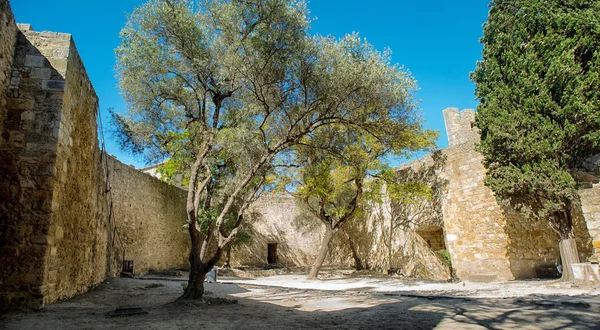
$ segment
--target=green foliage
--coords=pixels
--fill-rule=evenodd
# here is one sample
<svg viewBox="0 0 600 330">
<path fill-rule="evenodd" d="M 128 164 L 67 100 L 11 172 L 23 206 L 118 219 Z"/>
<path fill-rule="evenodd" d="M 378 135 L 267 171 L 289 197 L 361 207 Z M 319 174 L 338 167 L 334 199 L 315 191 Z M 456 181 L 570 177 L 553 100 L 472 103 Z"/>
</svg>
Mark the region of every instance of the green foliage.
<svg viewBox="0 0 600 330">
<path fill-rule="evenodd" d="M 573 174 L 587 157 L 600 152 L 600 1 L 516 0 L 498 0 L 492 2 L 482 41 L 484 46 L 483 58 L 471 76 L 476 85 L 476 94 L 479 101 L 475 123 L 481 132 L 480 150 L 484 156 L 484 164 L 488 170 L 485 182 L 495 193 L 498 199 L 535 218 L 547 218 L 564 239 L 571 234 L 570 206 L 576 198 L 577 183 Z"/>
<path fill-rule="evenodd" d="M 417 132 L 415 139 L 406 138 L 410 134 L 388 135 L 375 135 L 343 126 L 333 126 L 329 129 L 317 131 L 309 138 L 304 139 L 303 143 L 295 148 L 295 159 L 299 167 L 295 182 L 297 189 L 295 195 L 305 201 L 316 216 L 337 230 L 348 219 L 362 216 L 364 212 L 363 208 L 373 203 L 381 203 L 385 194 L 384 185 L 394 188 L 392 193 L 404 196 L 409 187 L 397 185 L 394 180 L 385 180 L 393 177 L 394 172 L 387 163 L 391 154 L 405 153 L 409 150 L 429 147 L 434 143 Z M 379 131 L 379 125 L 399 124 L 390 119 L 388 123 L 373 123 L 372 128 Z"/>
<path fill-rule="evenodd" d="M 432 153 L 430 161 L 426 161 L 416 166 L 407 166 L 396 170 L 391 177 L 387 179 L 391 183 L 386 187 L 390 198 L 390 208 L 389 213 L 391 217 L 392 225 L 392 231 L 401 227 L 410 227 L 414 228 L 423 225 L 432 225 L 443 226 L 443 219 L 441 206 L 443 197 L 446 191 L 448 181 L 440 177 L 439 173 L 444 167 L 446 163 L 446 157 L 441 151 L 437 150 Z"/>
<path fill-rule="evenodd" d="M 382 155 L 403 155 L 432 145 L 437 133 L 422 129 L 414 94 L 416 82 L 403 67 L 391 65 L 390 51 L 381 52 L 355 34 L 339 38 L 308 35 L 309 23 L 305 2 L 289 0 L 260 0 L 244 1 L 222 0 L 151 0 L 131 13 L 121 35 L 121 44 L 117 49 L 117 76 L 127 106 L 126 113 L 112 113 L 122 146 L 145 157 L 149 161 L 168 160 L 159 170 L 165 177 L 171 178 L 179 172 L 188 186 L 187 212 L 192 242 L 192 260 L 207 261 L 199 247 L 216 237 L 219 252 L 239 234 L 246 207 L 262 193 L 295 185 L 293 179 L 276 181 L 277 175 L 307 159 L 311 165 L 303 173 L 307 186 L 297 190 L 312 199 L 320 198 L 328 203 L 323 214 L 340 219 L 360 211 L 351 204 L 359 184 L 369 198 L 376 199 L 380 193 L 377 181 L 364 181 L 363 176 L 375 173 L 384 167 Z M 327 152 L 344 153 L 344 160 L 330 156 L 322 157 L 313 151 L 323 145 Z M 218 252 L 208 263 L 216 262 Z"/>
<path fill-rule="evenodd" d="M 436 252 L 441 257 L 444 262 L 449 268 L 450 269 L 452 269 L 452 266 L 451 257 L 448 251 L 443 249 Z"/>
</svg>

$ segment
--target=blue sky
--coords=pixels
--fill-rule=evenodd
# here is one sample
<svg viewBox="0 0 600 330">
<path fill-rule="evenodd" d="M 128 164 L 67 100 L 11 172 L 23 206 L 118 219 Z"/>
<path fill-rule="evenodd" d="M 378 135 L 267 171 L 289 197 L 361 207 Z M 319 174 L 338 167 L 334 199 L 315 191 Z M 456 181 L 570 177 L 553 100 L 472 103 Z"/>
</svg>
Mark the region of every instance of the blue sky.
<svg viewBox="0 0 600 330">
<path fill-rule="evenodd" d="M 426 0 L 416 1 L 394 0 L 312 0 L 308 6 L 312 17 L 317 19 L 312 23 L 311 33 L 340 37 L 351 32 L 357 32 L 380 50 L 388 47 L 393 51 L 392 60 L 406 67 L 417 80 L 420 90 L 417 94 L 426 127 L 440 132 L 439 147 L 448 146 L 441 110 L 447 107 L 475 108 L 477 104 L 474 98 L 474 86 L 469 77 L 469 73 L 474 70 L 477 60 L 481 59 L 481 46 L 478 41 L 483 34 L 482 25 L 487 17 L 488 8 L 486 0 Z M 131 13 L 134 7 L 144 2 L 137 0 L 123 0 L 85 1 L 10 0 L 17 22 L 32 24 L 33 30 L 63 32 L 72 34 L 87 71 L 100 100 L 100 109 L 103 119 L 108 152 L 118 157 L 121 161 L 139 167 L 145 166 L 143 161 L 120 151 L 116 143 L 110 140 L 108 108 L 122 109 L 126 106 L 120 96 L 114 73 L 115 56 L 113 51 L 119 44 L 119 32 L 124 25 L 127 13 Z"/>
</svg>

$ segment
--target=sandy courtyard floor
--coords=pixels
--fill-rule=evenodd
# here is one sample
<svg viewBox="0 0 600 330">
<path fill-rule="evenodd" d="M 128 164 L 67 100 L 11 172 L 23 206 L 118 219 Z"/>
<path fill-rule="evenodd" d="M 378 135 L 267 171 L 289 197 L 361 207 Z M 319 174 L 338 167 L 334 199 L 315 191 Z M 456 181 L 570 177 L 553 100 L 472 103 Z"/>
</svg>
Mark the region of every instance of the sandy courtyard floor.
<svg viewBox="0 0 600 330">
<path fill-rule="evenodd" d="M 182 292 L 181 278 L 148 278 L 142 279 L 120 278 L 109 279 L 94 290 L 63 302 L 47 306 L 39 311 L 8 314 L 0 318 L 0 328 L 5 329 L 406 329 L 600 329 L 600 291 L 596 288 L 583 288 L 558 282 L 540 281 L 517 281 L 504 284 L 454 283 L 424 283 L 384 277 L 357 277 L 328 279 L 319 281 L 307 281 L 300 275 L 282 275 L 254 279 L 220 278 L 218 283 L 206 283 L 207 303 L 187 303 L 173 302 Z M 141 306 L 148 314 L 112 317 L 108 314 L 119 306 Z M 238 301 L 234 304 L 228 304 L 233 299 Z"/>
</svg>

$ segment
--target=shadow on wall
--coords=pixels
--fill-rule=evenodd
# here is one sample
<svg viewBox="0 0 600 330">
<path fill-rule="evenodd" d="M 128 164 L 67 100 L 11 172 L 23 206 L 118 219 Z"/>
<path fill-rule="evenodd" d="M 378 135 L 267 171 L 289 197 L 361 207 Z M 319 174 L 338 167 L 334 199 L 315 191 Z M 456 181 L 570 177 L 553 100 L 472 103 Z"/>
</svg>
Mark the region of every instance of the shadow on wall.
<svg viewBox="0 0 600 330">
<path fill-rule="evenodd" d="M 291 240 L 290 237 L 298 237 L 313 234 L 295 226 L 295 222 L 269 222 L 264 213 L 260 211 L 260 207 L 252 210 L 246 217 L 247 221 L 244 225 L 244 230 L 248 231 L 249 240 L 241 244 L 236 244 L 232 247 L 231 258 L 232 266 L 249 265 L 264 265 L 269 264 L 269 245 L 272 250 L 276 243 L 276 253 L 277 259 L 275 263 L 282 266 L 305 266 L 311 263 L 313 259 L 313 255 L 305 251 L 297 240 Z"/>
<path fill-rule="evenodd" d="M 505 230 L 508 236 L 508 260 L 510 265 L 510 269 L 515 279 L 523 279 L 545 277 L 547 273 L 544 269 L 557 267 L 561 262 L 560 258 L 559 245 L 560 240 L 558 234 L 552 230 L 548 223 L 544 221 L 527 220 L 517 212 L 507 207 L 503 207 L 503 211 L 506 217 L 506 221 Z M 592 243 L 592 239 L 587 229 L 585 219 L 582 212 L 580 202 L 573 207 L 575 237 L 580 259 L 583 263 L 593 254 Z"/>
</svg>

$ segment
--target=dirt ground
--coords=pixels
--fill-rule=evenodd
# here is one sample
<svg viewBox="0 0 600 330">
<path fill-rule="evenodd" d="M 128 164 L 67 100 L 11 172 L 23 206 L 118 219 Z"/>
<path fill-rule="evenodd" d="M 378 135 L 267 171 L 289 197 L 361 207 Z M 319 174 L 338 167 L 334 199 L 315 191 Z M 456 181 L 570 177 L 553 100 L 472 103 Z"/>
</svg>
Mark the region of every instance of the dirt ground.
<svg viewBox="0 0 600 330">
<path fill-rule="evenodd" d="M 182 292 L 183 277 L 148 276 L 141 278 L 110 278 L 94 290 L 63 302 L 46 306 L 38 311 L 13 313 L 0 317 L 0 328 L 5 329 L 412 329 L 600 329 L 600 292 L 597 288 L 550 281 L 517 281 L 501 284 L 461 283 L 432 283 L 364 274 L 359 275 L 339 274 L 317 281 L 306 281 L 302 275 L 284 275 L 250 278 L 220 277 L 218 283 L 206 283 L 205 303 L 174 302 Z M 109 315 L 111 311 L 124 306 L 141 307 L 147 314 L 115 317 Z"/>
</svg>

